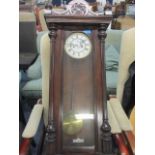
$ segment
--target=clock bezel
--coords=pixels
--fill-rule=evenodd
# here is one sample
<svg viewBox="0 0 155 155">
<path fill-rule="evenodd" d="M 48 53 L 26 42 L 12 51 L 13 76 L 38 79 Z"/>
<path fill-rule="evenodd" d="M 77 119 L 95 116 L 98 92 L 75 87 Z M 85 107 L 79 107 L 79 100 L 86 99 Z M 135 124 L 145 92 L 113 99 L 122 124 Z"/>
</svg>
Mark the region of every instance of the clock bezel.
<svg viewBox="0 0 155 155">
<path fill-rule="evenodd" d="M 82 32 L 73 32 L 73 33 L 69 35 L 65 41 L 64 45 L 64 49 L 67 55 L 68 55 L 72 58 L 77 59 L 82 59 L 87 57 L 92 51 L 92 43 L 89 37 L 87 37 L 89 36 Z M 74 56 L 71 54 L 70 53 L 66 48 L 67 48 L 66 45 L 67 41 L 74 35 L 77 34 L 81 35 L 85 37 L 89 43 L 89 50 L 87 50 L 87 54 L 83 55 L 85 56 L 79 57 Z"/>
</svg>

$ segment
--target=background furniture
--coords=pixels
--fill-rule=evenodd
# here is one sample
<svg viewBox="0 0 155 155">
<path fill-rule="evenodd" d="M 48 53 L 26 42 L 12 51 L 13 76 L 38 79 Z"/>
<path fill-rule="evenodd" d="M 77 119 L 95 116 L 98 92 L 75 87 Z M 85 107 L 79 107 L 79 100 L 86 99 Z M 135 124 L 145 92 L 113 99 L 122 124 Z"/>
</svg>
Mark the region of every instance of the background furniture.
<svg viewBox="0 0 155 155">
<path fill-rule="evenodd" d="M 117 89 L 116 98 L 111 98 L 109 102 L 110 102 L 113 107 L 114 112 L 119 123 L 122 131 L 123 131 L 125 136 L 128 138 L 127 142 L 130 146 L 130 149 L 133 155 L 135 152 L 135 146 L 134 131 L 130 126 L 129 123 L 127 125 L 126 122 L 127 118 L 124 117 L 123 118 L 121 113 L 125 113 L 121 105 L 123 92 L 124 90 L 124 85 L 129 76 L 129 74 L 128 69 L 130 65 L 135 59 L 135 28 L 133 28 L 123 32 L 122 41 L 120 55 L 119 69 L 118 74 L 118 78 Z M 133 118 L 134 118 L 133 114 L 132 117 Z M 134 122 L 133 119 L 132 122 Z M 133 112 L 134 114 L 134 109 Z"/>
<path fill-rule="evenodd" d="M 117 18 L 117 22 L 120 23 L 120 29 L 125 30 L 129 29 L 133 27 L 135 27 L 135 20 L 133 16 L 120 16 Z"/>
<path fill-rule="evenodd" d="M 41 78 L 42 74 L 41 69 L 40 52 L 41 48 L 42 48 L 40 44 L 41 40 L 43 34 L 48 32 L 36 32 L 36 19 L 34 13 L 35 12 L 27 12 L 23 11 L 21 12 L 20 13 L 20 22 L 22 21 L 24 25 L 24 27 L 22 28 L 20 28 L 20 42 L 19 40 L 20 49 L 23 49 L 24 51 L 28 51 L 27 50 L 35 52 L 37 56 L 37 58 L 33 61 L 24 67 L 24 73 L 22 70 L 21 84 L 20 82 L 21 89 L 20 94 L 21 92 L 22 101 L 28 100 L 28 102 L 29 104 L 31 100 L 28 99 L 36 99 L 37 99 L 41 97 L 42 86 L 41 83 Z M 32 102 L 32 106 L 34 102 L 34 100 Z"/>
<path fill-rule="evenodd" d="M 19 4 L 19 11 L 21 11 L 32 12 L 33 10 L 33 5 L 31 4 L 25 4 L 27 3 L 23 4 Z M 24 3 L 24 1 L 22 2 Z"/>
<path fill-rule="evenodd" d="M 19 12 L 19 67 L 20 71 L 19 94 L 19 115 L 20 121 L 19 119 L 20 125 L 19 124 L 20 129 L 19 136 L 20 138 L 23 129 L 26 124 L 26 122 L 28 115 L 28 108 L 30 109 L 33 104 L 29 104 L 31 103 L 26 101 L 29 97 L 34 98 L 34 97 L 38 99 L 38 97 L 40 97 L 41 92 L 40 92 L 38 96 L 38 91 L 41 91 L 41 82 L 39 79 L 41 76 L 41 72 L 36 72 L 39 70 L 40 62 L 39 51 L 39 34 L 37 38 L 36 27 L 36 19 L 34 13 L 29 11 L 23 11 L 23 10 Z M 37 41 L 38 43 L 38 49 L 37 46 Z M 32 103 L 35 101 L 31 101 Z"/>
<path fill-rule="evenodd" d="M 47 125 L 48 113 L 48 103 L 49 79 L 49 74 L 48 69 L 49 71 L 50 47 L 50 41 L 48 35 L 48 33 L 44 32 L 43 32 L 39 35 L 38 39 L 38 43 L 39 53 L 41 53 L 41 57 L 39 54 L 39 60 L 37 60 L 41 63 L 39 63 L 38 67 L 40 67 L 39 71 L 43 66 L 42 73 L 42 80 L 40 79 L 32 80 L 28 81 L 28 84 L 24 85 L 26 86 L 22 88 L 22 95 L 24 95 L 24 97 L 30 99 L 26 102 L 30 105 L 30 101 L 33 102 L 33 106 L 35 103 L 33 99 L 34 97 L 38 99 L 38 90 L 36 90 L 36 87 L 40 86 L 40 88 L 43 82 L 43 91 L 41 91 L 41 89 L 39 89 L 39 96 L 44 96 L 42 99 L 42 105 L 41 105 L 39 100 L 38 104 L 39 104 L 36 109 L 35 107 L 37 106 L 35 104 L 34 109 L 35 110 L 32 110 L 33 115 L 29 117 L 29 123 L 27 124 L 22 136 L 24 139 L 24 140 L 20 147 L 20 153 L 23 155 L 23 152 L 28 154 L 29 150 L 26 149 L 25 145 L 27 146 L 31 146 L 31 143 L 34 138 L 35 141 L 37 146 L 34 150 L 34 147 L 31 147 L 31 150 L 33 150 L 33 153 L 38 151 L 39 140 L 41 136 L 41 132 L 38 133 L 37 137 L 35 137 L 37 129 L 39 128 L 40 119 L 42 115 L 42 113 L 41 109 L 44 109 L 43 118 L 45 127 Z M 35 71 L 37 65 L 34 64 L 34 67 L 32 67 L 32 73 L 30 69 L 30 75 L 32 76 L 33 71 Z M 33 74 L 36 76 L 36 73 Z M 42 60 L 42 61 L 40 60 L 41 58 Z M 36 120 L 35 121 L 35 122 L 32 121 Z M 46 96 L 44 95 L 47 94 Z M 37 143 L 36 141 L 37 139 Z"/>
<path fill-rule="evenodd" d="M 24 131 L 22 135 L 23 139 L 23 142 L 20 147 L 20 154 L 22 155 L 23 153 L 28 154 L 28 148 L 30 145 L 32 138 L 36 135 L 42 114 L 43 113 L 44 126 L 47 126 L 48 121 L 48 117 L 49 99 L 49 77 L 50 59 L 50 40 L 48 34 L 49 33 L 44 33 L 41 40 L 40 45 L 41 49 L 40 50 L 41 57 L 42 77 L 42 86 L 43 84 L 42 91 L 42 103 L 41 105 L 39 101 L 38 104 L 35 105 L 32 111 L 31 115 Z"/>
<path fill-rule="evenodd" d="M 42 87 L 41 81 L 42 79 L 41 62 L 40 57 L 40 51 L 42 50 L 42 46 L 41 42 L 42 40 L 42 36 L 48 32 L 40 32 L 38 33 L 37 34 L 36 42 L 37 48 L 37 50 L 38 56 L 35 62 L 25 71 L 27 79 L 27 81 L 23 84 L 22 84 L 23 86 L 21 90 L 22 97 L 26 98 L 27 99 L 37 99 L 41 97 Z"/>
<path fill-rule="evenodd" d="M 123 1 L 119 2 L 119 1 L 113 5 L 112 8 L 113 16 L 114 18 L 112 24 L 112 29 L 119 29 L 126 30 L 135 26 L 135 6 L 133 2 L 132 4 L 127 1 Z"/>
<path fill-rule="evenodd" d="M 36 21 L 35 16 L 33 12 L 20 12 L 19 15 L 19 65 L 20 69 L 26 69 L 33 63 L 37 56 L 36 39 Z"/>
</svg>

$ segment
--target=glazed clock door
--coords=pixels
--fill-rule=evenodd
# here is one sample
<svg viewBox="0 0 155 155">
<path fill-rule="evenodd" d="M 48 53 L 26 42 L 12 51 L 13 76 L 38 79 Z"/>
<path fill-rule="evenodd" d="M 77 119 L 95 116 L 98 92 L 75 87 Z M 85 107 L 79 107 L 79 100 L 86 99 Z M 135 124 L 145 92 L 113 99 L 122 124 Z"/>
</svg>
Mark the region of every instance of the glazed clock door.
<svg viewBox="0 0 155 155">
<path fill-rule="evenodd" d="M 62 101 L 63 109 L 62 107 L 63 113 L 62 120 L 62 132 L 63 150 L 73 150 L 75 151 L 83 149 L 84 151 L 92 149 L 93 151 L 95 147 L 95 125 L 94 118 L 95 120 L 94 94 L 95 94 L 94 90 L 93 67 L 93 44 L 91 38 L 91 31 L 88 33 L 83 32 L 65 31 L 64 36 L 65 39 L 63 51 L 62 68 Z"/>
</svg>

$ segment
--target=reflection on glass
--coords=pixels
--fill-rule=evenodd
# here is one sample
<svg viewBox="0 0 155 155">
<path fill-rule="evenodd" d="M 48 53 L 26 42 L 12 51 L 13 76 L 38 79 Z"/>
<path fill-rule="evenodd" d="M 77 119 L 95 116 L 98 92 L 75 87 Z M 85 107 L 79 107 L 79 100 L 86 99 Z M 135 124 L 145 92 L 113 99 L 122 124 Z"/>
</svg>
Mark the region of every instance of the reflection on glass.
<svg viewBox="0 0 155 155">
<path fill-rule="evenodd" d="M 84 113 L 77 114 L 71 113 L 69 113 L 65 115 L 63 123 L 63 129 L 65 134 L 70 135 L 74 135 L 81 131 L 82 127 L 83 129 L 84 120 L 93 120 L 94 118 L 94 114 Z"/>
<path fill-rule="evenodd" d="M 73 135 L 74 135 L 80 132 L 83 127 L 83 120 L 81 119 L 76 118 L 75 114 L 71 112 L 64 115 L 63 127 L 63 130 L 65 134 L 70 136 Z"/>
<path fill-rule="evenodd" d="M 94 120 L 95 118 L 94 114 L 90 113 L 79 113 L 69 112 L 64 114 L 63 125 L 63 138 L 64 146 L 71 146 L 75 147 L 86 146 L 94 146 Z"/>
<path fill-rule="evenodd" d="M 78 119 L 86 120 L 87 119 L 94 119 L 94 114 L 91 114 L 85 113 L 83 114 L 75 114 L 75 118 Z"/>
</svg>

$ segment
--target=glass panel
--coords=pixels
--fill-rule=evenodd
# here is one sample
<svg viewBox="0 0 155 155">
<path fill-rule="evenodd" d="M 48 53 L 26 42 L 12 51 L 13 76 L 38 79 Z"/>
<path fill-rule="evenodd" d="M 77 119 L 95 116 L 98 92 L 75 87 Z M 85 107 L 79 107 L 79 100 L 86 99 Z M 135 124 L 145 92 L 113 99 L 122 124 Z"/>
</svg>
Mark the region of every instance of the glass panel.
<svg viewBox="0 0 155 155">
<path fill-rule="evenodd" d="M 62 79 L 63 87 L 62 94 L 63 116 L 63 148 L 77 148 L 77 149 L 82 146 L 85 147 L 93 147 L 95 144 L 95 135 L 94 137 L 95 132 L 94 113 L 94 109 L 93 105 L 94 101 L 94 94 L 93 77 L 92 50 L 91 52 L 87 57 L 80 59 L 76 59 L 71 57 L 65 52 L 64 51 L 63 68 L 63 74 Z"/>
</svg>

